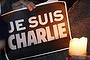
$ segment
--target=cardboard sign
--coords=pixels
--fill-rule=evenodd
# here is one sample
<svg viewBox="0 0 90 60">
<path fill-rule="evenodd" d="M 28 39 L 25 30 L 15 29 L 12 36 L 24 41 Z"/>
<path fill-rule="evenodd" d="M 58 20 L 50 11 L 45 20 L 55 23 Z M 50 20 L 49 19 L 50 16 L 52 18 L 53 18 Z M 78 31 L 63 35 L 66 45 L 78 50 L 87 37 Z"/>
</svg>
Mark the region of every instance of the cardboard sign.
<svg viewBox="0 0 90 60">
<path fill-rule="evenodd" d="M 62 1 L 63 2 L 59 2 L 59 1 L 57 2 L 53 2 L 45 3 L 37 5 L 36 9 L 35 9 L 32 11 L 31 12 L 25 8 L 20 9 L 12 11 L 8 13 L 2 15 L 3 19 L 8 23 L 9 32 L 9 36 L 7 42 L 8 42 L 6 46 L 6 52 L 5 50 L 7 58 L 11 60 L 20 59 L 25 59 L 39 56 L 48 54 L 64 50 L 68 49 L 69 43 L 69 41 L 71 37 L 70 33 L 68 20 L 66 8 L 66 3 Z"/>
</svg>

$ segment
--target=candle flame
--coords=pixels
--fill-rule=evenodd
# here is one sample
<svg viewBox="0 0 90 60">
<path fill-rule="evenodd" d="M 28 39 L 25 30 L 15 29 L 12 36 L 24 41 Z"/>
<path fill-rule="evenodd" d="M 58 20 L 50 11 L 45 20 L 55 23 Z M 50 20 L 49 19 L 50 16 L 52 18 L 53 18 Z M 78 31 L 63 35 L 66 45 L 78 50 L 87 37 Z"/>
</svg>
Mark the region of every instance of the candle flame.
<svg viewBox="0 0 90 60">
<path fill-rule="evenodd" d="M 70 40 L 69 49 L 69 55 L 75 55 L 82 56 L 80 55 L 85 56 L 86 55 L 87 45 L 87 38 L 83 37 L 81 38 L 72 38 L 74 39 Z"/>
</svg>

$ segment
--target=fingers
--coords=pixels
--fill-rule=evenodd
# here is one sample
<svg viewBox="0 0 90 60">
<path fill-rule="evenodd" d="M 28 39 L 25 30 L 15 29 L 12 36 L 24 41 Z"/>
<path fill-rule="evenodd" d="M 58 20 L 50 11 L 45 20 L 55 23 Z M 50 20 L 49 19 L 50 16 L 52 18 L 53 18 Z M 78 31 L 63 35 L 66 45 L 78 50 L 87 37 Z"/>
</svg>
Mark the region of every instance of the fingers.
<svg viewBox="0 0 90 60">
<path fill-rule="evenodd" d="M 27 5 L 28 10 L 31 11 L 36 8 L 35 4 L 33 2 L 29 2 Z"/>
<path fill-rule="evenodd" d="M 36 8 L 36 7 L 34 3 L 27 0 L 20 0 L 21 3 L 28 8 L 29 11 L 31 11 Z"/>
</svg>

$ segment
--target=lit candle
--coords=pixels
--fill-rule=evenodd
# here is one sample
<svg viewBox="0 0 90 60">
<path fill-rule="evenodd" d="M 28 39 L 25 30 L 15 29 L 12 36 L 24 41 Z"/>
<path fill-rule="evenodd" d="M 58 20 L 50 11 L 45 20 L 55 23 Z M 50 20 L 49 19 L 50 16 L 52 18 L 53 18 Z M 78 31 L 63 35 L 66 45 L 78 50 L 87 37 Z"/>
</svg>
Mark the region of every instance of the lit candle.
<svg viewBox="0 0 90 60">
<path fill-rule="evenodd" d="M 78 39 L 80 38 L 72 38 L 74 39 L 70 40 L 69 51 L 69 55 L 72 56 L 86 56 L 87 44 L 87 38 L 83 37 L 82 38 Z"/>
</svg>

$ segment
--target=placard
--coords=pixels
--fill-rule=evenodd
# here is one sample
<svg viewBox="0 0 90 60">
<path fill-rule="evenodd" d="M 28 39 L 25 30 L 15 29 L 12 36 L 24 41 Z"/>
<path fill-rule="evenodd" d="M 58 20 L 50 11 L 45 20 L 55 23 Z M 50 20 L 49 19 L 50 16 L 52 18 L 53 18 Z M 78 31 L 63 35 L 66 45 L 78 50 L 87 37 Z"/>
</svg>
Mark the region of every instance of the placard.
<svg viewBox="0 0 90 60">
<path fill-rule="evenodd" d="M 57 52 L 62 51 L 68 49 L 70 39 L 71 39 L 69 24 L 67 12 L 66 5 L 67 4 L 63 1 L 59 1 L 57 2 L 50 2 L 42 3 L 38 5 L 37 5 L 36 9 L 35 9 L 32 11 L 30 11 L 26 8 L 24 8 L 12 11 L 2 15 L 3 19 L 8 23 L 9 32 L 9 36 L 7 41 L 6 48 L 5 50 L 7 59 L 13 60 L 18 59 L 16 60 L 21 59 L 25 59 L 29 58 L 36 57 L 48 54 Z"/>
</svg>

